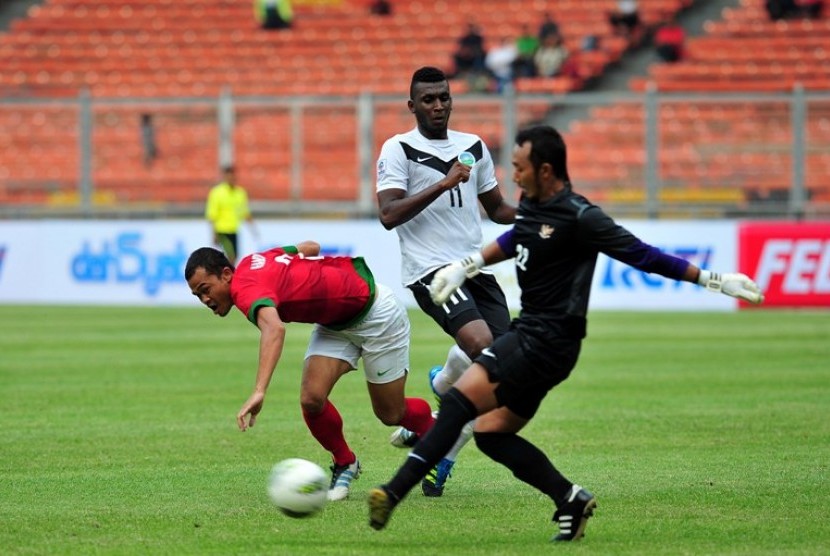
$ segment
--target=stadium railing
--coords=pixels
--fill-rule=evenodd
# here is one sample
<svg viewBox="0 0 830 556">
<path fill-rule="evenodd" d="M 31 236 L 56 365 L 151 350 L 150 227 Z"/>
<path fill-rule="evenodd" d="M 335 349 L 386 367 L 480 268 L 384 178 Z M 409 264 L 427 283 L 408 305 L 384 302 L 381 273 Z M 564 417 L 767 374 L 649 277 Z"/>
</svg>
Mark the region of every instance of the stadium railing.
<svg viewBox="0 0 830 556">
<path fill-rule="evenodd" d="M 401 96 L 379 95 L 275 98 L 225 95 L 220 97 L 110 98 L 0 99 L 0 217 L 61 216 L 200 216 L 208 189 L 219 179 L 219 166 L 233 161 L 258 213 L 291 216 L 329 214 L 374 216 L 375 159 L 385 138 L 412 128 L 415 123 Z M 747 216 L 758 217 L 821 218 L 830 215 L 830 93 L 808 92 L 798 88 L 789 93 L 609 93 L 456 95 L 451 127 L 480 134 L 492 151 L 502 185 L 511 199 L 518 193 L 511 181 L 511 140 L 519 127 L 567 113 L 571 109 L 588 109 L 591 117 L 578 119 L 562 130 L 569 145 L 569 169 L 576 188 L 618 214 L 654 218 Z M 140 114 L 151 114 L 158 157 L 146 161 Z"/>
</svg>

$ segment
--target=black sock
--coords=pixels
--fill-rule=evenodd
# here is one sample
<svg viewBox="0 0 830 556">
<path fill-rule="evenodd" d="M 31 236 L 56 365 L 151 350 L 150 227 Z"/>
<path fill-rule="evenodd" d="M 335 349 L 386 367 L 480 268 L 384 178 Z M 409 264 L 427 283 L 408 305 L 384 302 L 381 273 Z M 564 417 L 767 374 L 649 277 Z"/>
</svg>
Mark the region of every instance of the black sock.
<svg viewBox="0 0 830 556">
<path fill-rule="evenodd" d="M 510 433 L 483 433 L 475 432 L 474 437 L 478 448 L 490 458 L 510 469 L 515 477 L 546 494 L 558 505 L 568 495 L 572 485 L 553 465 L 547 456 L 534 445 L 516 434 Z"/>
<path fill-rule="evenodd" d="M 407 459 L 394 476 L 384 487 L 389 492 L 399 501 L 405 497 L 409 491 L 423 479 L 427 474 L 454 445 L 464 425 L 477 416 L 477 412 L 474 405 L 458 389 L 452 388 L 442 398 L 441 407 L 435 424 L 418 442 Z"/>
</svg>

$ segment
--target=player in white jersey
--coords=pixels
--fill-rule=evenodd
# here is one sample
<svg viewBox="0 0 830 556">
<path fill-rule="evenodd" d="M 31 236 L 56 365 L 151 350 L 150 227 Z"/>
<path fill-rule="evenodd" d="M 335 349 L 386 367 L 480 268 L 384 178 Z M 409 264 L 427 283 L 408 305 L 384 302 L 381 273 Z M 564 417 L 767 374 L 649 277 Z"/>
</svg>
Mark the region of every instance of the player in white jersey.
<svg viewBox="0 0 830 556">
<path fill-rule="evenodd" d="M 401 251 L 403 284 L 411 290 L 421 309 L 433 318 L 457 342 L 449 351 L 445 364 L 430 371 L 431 385 L 437 396 L 445 393 L 478 354 L 509 327 L 510 315 L 504 294 L 492 274 L 482 273 L 469 279 L 445 305 L 437 306 L 432 303 L 428 288 L 435 272 L 447 264 L 479 252 L 482 242 L 480 204 L 493 222 L 510 225 L 515 219 L 516 207 L 505 202 L 497 183 L 492 157 L 483 140 L 476 135 L 447 129 L 452 106 L 449 83 L 442 70 L 432 67 L 423 67 L 414 72 L 410 87 L 409 111 L 414 114 L 417 125 L 413 130 L 391 137 L 384 144 L 377 162 L 377 193 L 380 220 L 386 229 L 395 229 L 398 233 Z M 469 438 L 469 434 L 463 437 L 421 484 L 426 496 L 440 496 L 458 451 Z M 418 440 L 408 431 L 399 428 L 392 436 L 393 445 L 412 446 Z"/>
<path fill-rule="evenodd" d="M 455 254 L 457 260 L 470 254 L 469 249 L 482 244 L 481 221 L 478 198 L 492 190 L 498 191 L 492 159 L 482 140 L 476 135 L 446 130 L 446 139 L 428 140 L 417 128 L 391 138 L 383 146 L 378 164 L 378 197 L 410 200 L 422 194 L 428 197 L 418 203 L 420 211 L 409 220 L 397 225 L 384 223 L 387 228 L 395 226 L 400 240 L 402 263 L 402 280 L 406 286 L 416 282 L 431 271 L 444 265 L 446 260 Z M 463 166 L 456 160 L 461 152 L 470 152 L 477 162 L 469 169 L 468 179 L 461 179 L 461 173 L 450 176 L 453 166 Z M 444 178 L 452 183 L 451 188 L 435 188 L 436 182 Z"/>
</svg>

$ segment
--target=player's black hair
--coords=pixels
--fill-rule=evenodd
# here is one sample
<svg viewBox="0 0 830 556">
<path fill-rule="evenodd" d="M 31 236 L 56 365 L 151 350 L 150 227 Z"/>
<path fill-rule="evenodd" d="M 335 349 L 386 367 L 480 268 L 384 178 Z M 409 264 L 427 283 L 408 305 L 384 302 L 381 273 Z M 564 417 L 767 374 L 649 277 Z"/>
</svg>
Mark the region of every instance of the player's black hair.
<svg viewBox="0 0 830 556">
<path fill-rule="evenodd" d="M 539 170 L 544 163 L 548 163 L 552 166 L 555 177 L 563 181 L 567 187 L 571 186 L 567 168 L 567 159 L 566 146 L 563 138 L 557 130 L 550 126 L 542 125 L 523 129 L 518 132 L 515 139 L 516 145 L 520 146 L 527 142 L 531 142 L 531 148 L 529 159 L 535 171 Z"/>
<path fill-rule="evenodd" d="M 186 263 L 184 275 L 186 280 L 190 280 L 198 268 L 204 268 L 207 273 L 219 276 L 224 268 L 228 267 L 234 270 L 234 266 L 223 252 L 211 247 L 202 247 L 192 252 Z"/>
<path fill-rule="evenodd" d="M 235 166 L 233 165 L 225 165 L 227 166 L 223 166 L 222 169 L 223 173 L 231 173 L 235 172 Z"/>
<path fill-rule="evenodd" d="M 417 83 L 438 83 L 448 80 L 445 74 L 441 69 L 430 66 L 426 66 L 420 68 L 413 73 L 410 88 L 410 98 L 414 100 L 414 88 Z"/>
</svg>

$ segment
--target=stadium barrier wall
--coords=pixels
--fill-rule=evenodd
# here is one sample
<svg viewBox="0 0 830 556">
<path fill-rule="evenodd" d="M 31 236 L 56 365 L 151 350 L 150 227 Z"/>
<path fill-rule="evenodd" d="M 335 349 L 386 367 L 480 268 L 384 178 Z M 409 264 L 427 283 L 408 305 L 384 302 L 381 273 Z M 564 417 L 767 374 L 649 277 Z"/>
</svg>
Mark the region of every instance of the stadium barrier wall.
<svg viewBox="0 0 830 556">
<path fill-rule="evenodd" d="M 183 280 L 183 269 L 190 251 L 210 243 L 210 232 L 205 222 L 193 220 L 116 220 L 94 221 L 60 220 L 0 221 L 0 303 L 21 304 L 175 305 L 199 306 Z M 830 307 L 830 223 L 750 222 L 720 221 L 620 221 L 647 242 L 704 267 L 722 271 L 739 270 L 756 277 L 767 294 L 768 306 Z M 400 283 L 400 260 L 396 233 L 382 228 L 375 220 L 342 221 L 320 220 L 265 220 L 258 222 L 261 241 L 256 241 L 245 228 L 240 235 L 241 253 L 312 239 L 321 243 L 324 253 L 366 257 L 378 281 L 392 287 L 408 306 L 415 307 L 413 296 Z M 641 272 L 601 255 L 595 272 L 591 306 L 598 309 L 647 310 L 732 311 L 744 306 L 729 297 L 709 294 L 696 285 L 675 282 Z M 519 295 L 512 263 L 507 261 L 492 268 L 504 288 L 512 308 L 519 308 Z M 484 226 L 484 241 L 492 240 L 509 228 L 489 223 Z"/>
<path fill-rule="evenodd" d="M 830 223 L 795 223 L 786 221 L 747 223 L 739 228 L 739 266 L 751 273 L 765 294 L 765 305 L 770 306 L 830 308 Z"/>
<path fill-rule="evenodd" d="M 0 217 L 22 218 L 197 218 L 203 210 L 204 194 L 219 178 L 220 166 L 233 160 L 257 214 L 290 218 L 336 214 L 372 219 L 376 214 L 375 190 L 376 158 L 385 139 L 414 125 L 404 96 L 394 95 L 260 97 L 234 94 L 229 90 L 217 97 L 106 98 L 83 92 L 75 98 L 0 98 Z M 584 92 L 560 95 L 507 92 L 502 95 L 456 94 L 451 127 L 478 133 L 490 148 L 505 197 L 516 198 L 519 192 L 511 180 L 513 139 L 517 128 L 546 121 L 562 130 L 568 145 L 571 178 L 581 193 L 626 218 L 752 218 L 827 219 L 830 209 L 830 92 L 807 92 L 796 86 L 791 93 L 686 93 Z M 151 115 L 152 127 L 142 126 L 140 115 Z M 147 144 L 158 145 L 152 158 Z"/>
</svg>

